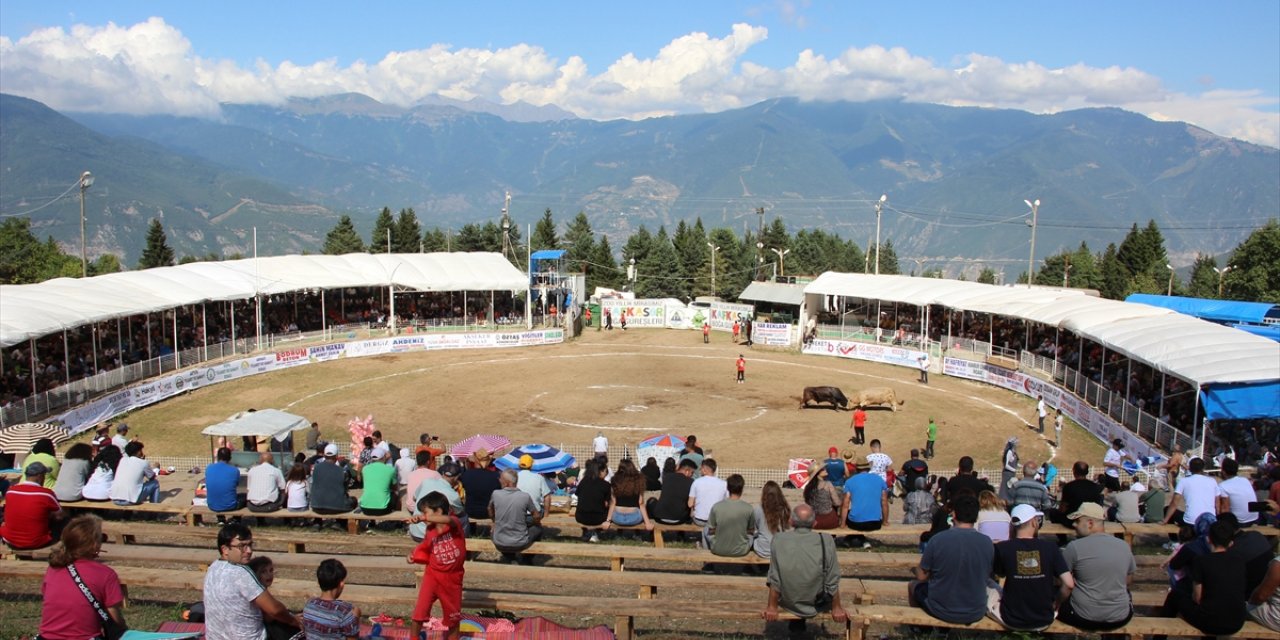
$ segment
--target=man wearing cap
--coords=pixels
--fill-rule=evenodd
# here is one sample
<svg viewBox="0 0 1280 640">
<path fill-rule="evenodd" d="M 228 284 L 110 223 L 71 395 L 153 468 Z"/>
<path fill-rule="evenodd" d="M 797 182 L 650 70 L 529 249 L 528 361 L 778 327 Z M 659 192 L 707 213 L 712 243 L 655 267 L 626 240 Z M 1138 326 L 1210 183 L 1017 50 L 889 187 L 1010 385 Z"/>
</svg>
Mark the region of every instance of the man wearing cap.
<svg viewBox="0 0 1280 640">
<path fill-rule="evenodd" d="M 1125 460 L 1136 462 L 1132 455 L 1123 450 L 1123 441 L 1119 438 L 1115 438 L 1105 454 L 1103 462 L 1105 468 L 1104 477 L 1105 486 L 1109 491 L 1114 492 L 1120 491 L 1120 482 L 1119 473 Z"/>
<path fill-rule="evenodd" d="M 418 486 L 413 496 L 411 513 L 416 516 L 422 514 L 418 509 L 418 504 L 424 497 L 433 492 L 438 492 L 445 496 L 450 506 L 451 515 L 456 516 L 459 520 L 464 531 L 469 528 L 469 519 L 463 502 L 458 490 L 462 473 L 461 467 L 455 463 L 449 461 L 438 468 L 439 477 L 424 479 Z M 425 522 L 410 524 L 409 531 L 410 538 L 420 543 L 426 536 L 429 523 Z"/>
<path fill-rule="evenodd" d="M 519 471 L 517 477 L 517 488 L 529 495 L 533 501 L 540 517 L 545 516 L 551 506 L 552 491 L 544 477 L 532 471 L 533 459 L 529 454 L 524 454 L 519 459 Z"/>
<path fill-rule="evenodd" d="M 348 467 L 339 464 L 337 459 L 338 447 L 336 443 L 328 443 L 324 449 L 324 458 L 313 466 L 310 482 L 311 484 L 309 493 L 312 511 L 321 514 L 337 514 L 351 512 L 356 506 L 356 500 L 348 494 L 347 483 L 350 472 Z M 317 528 L 321 523 L 317 522 Z"/>
<path fill-rule="evenodd" d="M 1070 595 L 1059 607 L 1058 620 L 1086 631 L 1106 631 L 1126 625 L 1132 617 L 1133 612 L 1129 590 L 1137 566 L 1129 546 L 1122 540 L 1104 532 L 1106 514 L 1102 506 L 1093 502 L 1083 502 L 1078 509 L 1067 516 L 1079 537 L 1065 547 L 1064 557 L 1076 584 Z"/>
<path fill-rule="evenodd" d="M 51 524 L 62 519 L 64 514 L 53 491 L 43 486 L 45 478 L 49 470 L 43 463 L 36 461 L 25 466 L 23 481 L 11 486 L 5 497 L 4 521 L 0 525 L 0 536 L 12 549 L 32 549 L 44 547 L 56 541 L 58 536 Z"/>
<path fill-rule="evenodd" d="M 116 435 L 111 438 L 111 443 L 123 452 L 130 441 L 127 436 L 130 427 L 126 424 L 122 423 L 116 426 Z"/>
<path fill-rule="evenodd" d="M 987 611 L 987 591 L 988 577 L 993 566 L 994 550 L 990 538 L 974 529 L 979 508 L 977 497 L 965 494 L 950 501 L 953 526 L 932 536 L 926 545 L 919 565 L 913 569 L 914 579 L 909 583 L 908 596 L 910 605 L 923 609 L 932 616 L 943 621 L 960 624 L 971 624 L 983 618 Z"/>
<path fill-rule="evenodd" d="M 96 429 L 94 438 L 91 441 L 91 445 L 94 449 L 95 454 L 104 446 L 113 442 L 109 433 L 110 429 L 110 425 L 102 425 Z"/>
<path fill-rule="evenodd" d="M 1040 631 L 1052 624 L 1057 608 L 1070 596 L 1075 584 L 1063 554 L 1055 542 L 1036 537 L 1043 519 L 1043 513 L 1029 504 L 1018 504 L 1011 512 L 1011 523 L 1015 528 L 1014 538 L 995 544 L 994 574 L 1005 578 L 1003 589 L 988 586 L 988 615 L 1008 629 L 1026 631 Z"/>
<path fill-rule="evenodd" d="M 823 463 L 827 470 L 829 480 L 835 487 L 841 487 L 846 479 L 846 468 L 844 460 L 840 456 L 840 451 L 835 447 L 830 447 L 828 451 L 828 457 Z"/>
<path fill-rule="evenodd" d="M 1029 505 L 1038 511 L 1050 508 L 1052 501 L 1044 484 L 1035 478 L 1039 469 L 1036 464 L 1030 462 L 1023 465 L 1022 470 L 1022 479 L 1016 481 L 1010 491 L 1011 496 L 1010 503 L 1014 505 Z"/>
</svg>

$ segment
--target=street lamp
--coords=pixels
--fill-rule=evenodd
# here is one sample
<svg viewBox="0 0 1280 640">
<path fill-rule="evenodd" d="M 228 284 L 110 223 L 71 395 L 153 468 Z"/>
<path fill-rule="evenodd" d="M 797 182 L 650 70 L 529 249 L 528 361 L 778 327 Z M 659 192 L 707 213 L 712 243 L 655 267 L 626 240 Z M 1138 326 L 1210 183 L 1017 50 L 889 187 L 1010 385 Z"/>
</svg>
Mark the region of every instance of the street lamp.
<svg viewBox="0 0 1280 640">
<path fill-rule="evenodd" d="M 1168 283 L 1167 296 L 1172 296 L 1172 286 L 1175 272 L 1171 264 L 1166 264 L 1166 268 L 1168 269 L 1170 273 Z"/>
<path fill-rule="evenodd" d="M 887 200 L 887 194 L 883 194 L 875 205 L 876 211 L 876 251 L 875 274 L 879 276 L 880 270 L 880 240 L 881 218 L 882 209 Z"/>
<path fill-rule="evenodd" d="M 1027 286 L 1031 289 L 1034 279 L 1034 259 L 1036 230 L 1038 219 L 1038 209 L 1041 200 L 1037 199 L 1034 202 L 1024 199 L 1024 201 L 1031 210 L 1032 218 L 1029 224 L 1031 227 L 1031 245 L 1029 259 Z"/>
<path fill-rule="evenodd" d="M 1218 298 L 1222 298 L 1223 282 L 1223 277 L 1225 273 L 1233 268 L 1232 266 L 1228 265 L 1221 269 L 1213 267 L 1218 276 L 1218 285 L 1217 292 Z"/>
<path fill-rule="evenodd" d="M 94 182 L 92 174 L 88 171 L 84 171 L 81 176 L 79 181 L 80 197 L 80 223 L 81 241 L 82 277 L 87 277 L 87 257 L 85 223 L 85 194 L 88 188 L 92 186 Z"/>
<path fill-rule="evenodd" d="M 721 248 L 707 241 L 707 245 L 711 251 L 711 274 L 712 294 L 713 296 L 718 295 L 718 291 L 716 287 L 716 254 Z"/>
<path fill-rule="evenodd" d="M 784 256 L 790 252 L 790 249 L 782 250 L 775 248 L 771 248 L 771 251 L 775 253 L 778 257 L 779 261 L 778 270 L 779 274 L 785 276 L 784 260 Z"/>
</svg>

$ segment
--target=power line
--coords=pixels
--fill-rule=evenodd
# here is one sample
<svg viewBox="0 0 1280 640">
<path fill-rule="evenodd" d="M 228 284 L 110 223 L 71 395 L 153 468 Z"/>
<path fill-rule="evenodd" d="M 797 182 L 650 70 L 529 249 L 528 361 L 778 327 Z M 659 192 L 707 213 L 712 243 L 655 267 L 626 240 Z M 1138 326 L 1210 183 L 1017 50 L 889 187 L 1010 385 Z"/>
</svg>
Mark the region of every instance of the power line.
<svg viewBox="0 0 1280 640">
<path fill-rule="evenodd" d="M 0 213 L 0 217 L 4 218 L 11 217 L 16 217 L 27 216 L 32 213 L 39 211 L 55 203 L 77 188 L 80 184 L 79 178 L 76 182 L 71 184 L 65 191 L 44 204 L 24 212 L 12 213 Z"/>
</svg>

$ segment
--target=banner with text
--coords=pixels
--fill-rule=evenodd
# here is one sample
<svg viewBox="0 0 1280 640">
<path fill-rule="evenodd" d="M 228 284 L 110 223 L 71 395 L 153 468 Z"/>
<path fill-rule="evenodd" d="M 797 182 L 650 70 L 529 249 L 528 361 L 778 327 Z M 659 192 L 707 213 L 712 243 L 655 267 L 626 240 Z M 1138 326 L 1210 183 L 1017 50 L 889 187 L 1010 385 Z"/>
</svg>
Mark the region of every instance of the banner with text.
<svg viewBox="0 0 1280 640">
<path fill-rule="evenodd" d="M 768 346 L 790 346 L 792 342 L 792 325 L 781 323 L 772 323 L 758 322 L 753 324 L 752 343 Z"/>
<path fill-rule="evenodd" d="M 722 302 L 712 302 L 710 308 L 706 311 L 712 330 L 721 331 L 732 331 L 732 327 L 735 320 L 754 318 L 754 305 L 726 303 Z"/>
<path fill-rule="evenodd" d="M 611 315 L 613 328 L 620 328 L 622 315 L 626 315 L 626 323 L 629 328 L 666 328 L 666 313 L 667 301 L 654 299 L 641 300 L 603 299 L 601 303 L 602 319 L 605 313 Z"/>
<path fill-rule="evenodd" d="M 871 361 L 914 368 L 919 368 L 918 360 L 925 355 L 922 351 L 892 346 L 840 340 L 815 339 L 803 347 L 802 352 L 808 354 L 833 356 Z"/>
</svg>

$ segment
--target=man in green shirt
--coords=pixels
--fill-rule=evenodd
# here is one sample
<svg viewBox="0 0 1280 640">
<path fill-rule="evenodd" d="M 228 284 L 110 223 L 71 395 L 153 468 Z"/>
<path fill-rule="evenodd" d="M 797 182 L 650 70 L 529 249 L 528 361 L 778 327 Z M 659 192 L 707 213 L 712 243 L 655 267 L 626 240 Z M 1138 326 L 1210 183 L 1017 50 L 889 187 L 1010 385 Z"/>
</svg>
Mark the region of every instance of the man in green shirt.
<svg viewBox="0 0 1280 640">
<path fill-rule="evenodd" d="M 830 535 L 814 532 L 815 515 L 811 506 L 801 503 L 794 508 L 792 514 L 792 529 L 775 534 L 772 543 L 772 551 L 767 581 L 769 599 L 762 616 L 767 621 L 777 620 L 779 607 L 801 617 L 789 624 L 791 632 L 802 632 L 805 628 L 805 620 L 816 616 L 821 611 L 815 605 L 815 596 L 822 591 L 831 596 L 830 609 L 833 618 L 838 622 L 847 621 L 847 614 L 843 608 L 839 591 L 841 574 L 834 540 Z"/>
<path fill-rule="evenodd" d="M 717 503 L 712 507 L 708 524 L 708 536 L 710 540 L 710 550 L 714 555 L 726 557 L 743 557 L 750 551 L 754 530 L 754 509 L 752 505 L 742 500 L 744 480 L 740 474 L 733 474 L 726 479 L 728 498 Z"/>
<path fill-rule="evenodd" d="M 927 431 L 927 440 L 923 456 L 927 459 L 934 457 L 934 446 L 936 441 L 937 431 L 937 426 L 935 420 L 930 416 Z"/>
<path fill-rule="evenodd" d="M 361 470 L 363 485 L 363 491 L 358 503 L 361 510 L 365 515 L 376 516 L 389 514 L 393 509 L 391 498 L 392 490 L 396 477 L 396 469 L 387 462 L 387 453 L 367 464 Z"/>
</svg>

